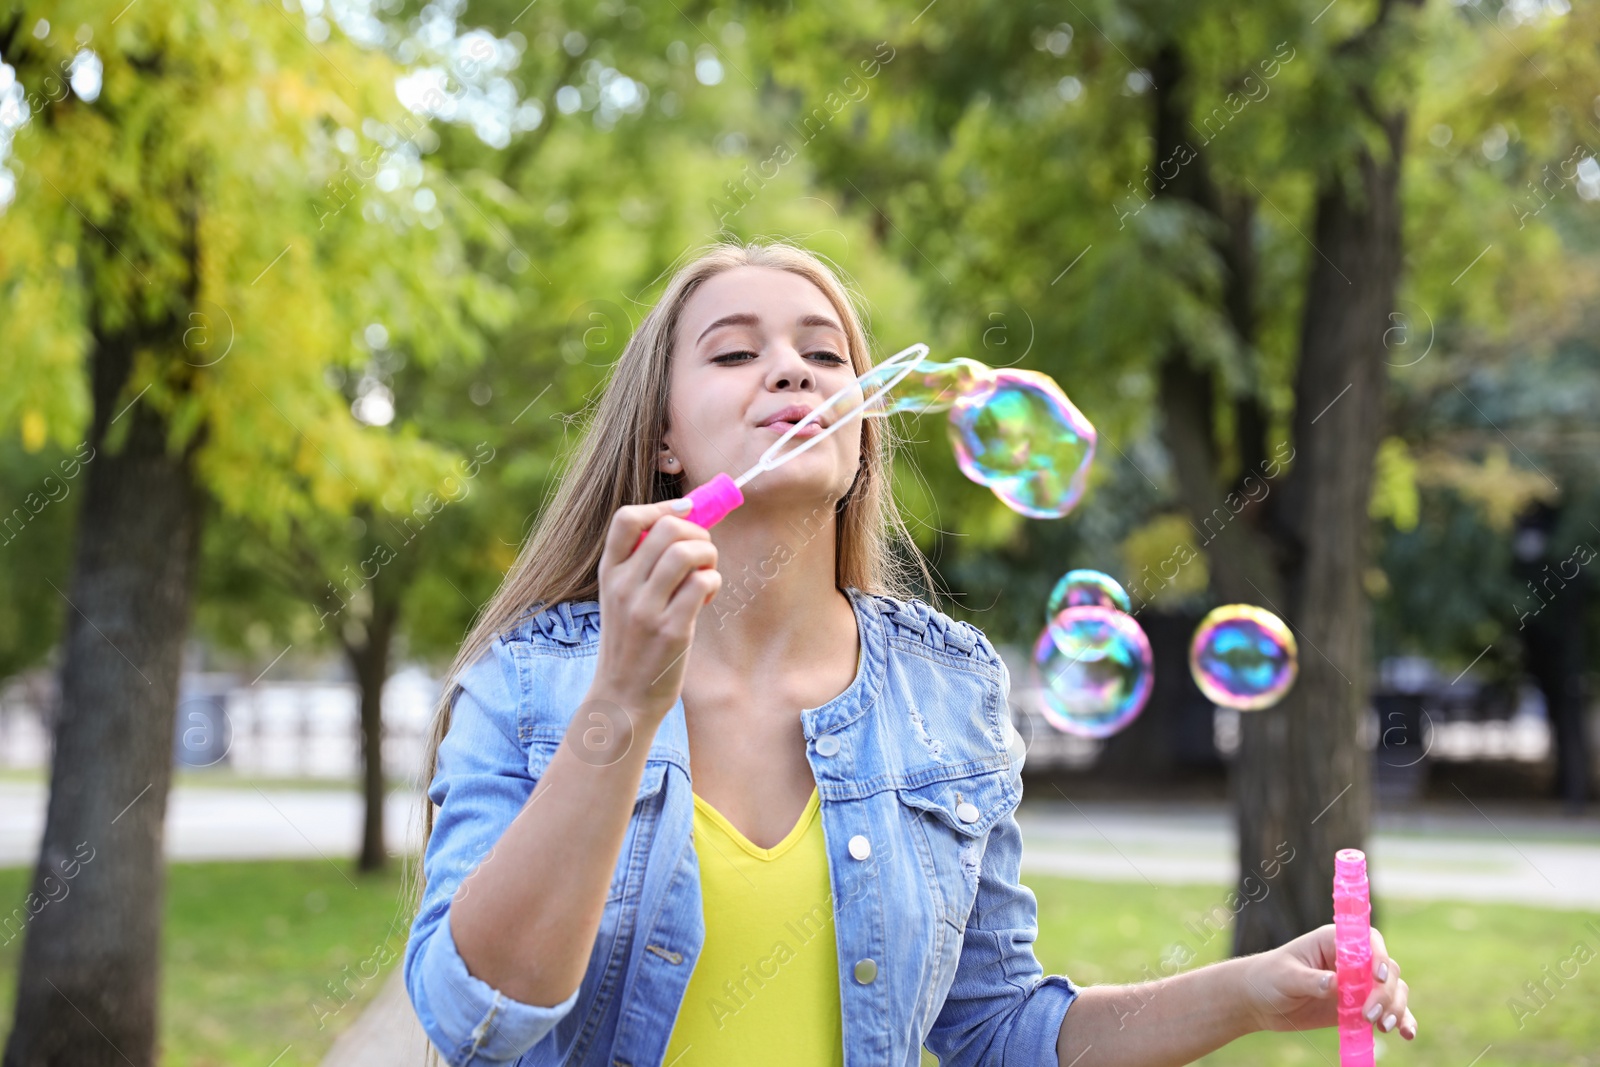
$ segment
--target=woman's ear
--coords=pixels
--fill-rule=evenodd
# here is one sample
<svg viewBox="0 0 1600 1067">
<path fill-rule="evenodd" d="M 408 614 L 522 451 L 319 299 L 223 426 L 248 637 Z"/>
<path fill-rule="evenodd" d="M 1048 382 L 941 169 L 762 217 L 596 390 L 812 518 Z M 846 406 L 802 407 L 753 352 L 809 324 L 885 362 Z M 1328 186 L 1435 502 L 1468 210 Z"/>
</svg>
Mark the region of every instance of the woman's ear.
<svg viewBox="0 0 1600 1067">
<path fill-rule="evenodd" d="M 667 442 L 663 441 L 659 447 L 657 465 L 659 471 L 670 476 L 675 476 L 682 473 L 682 463 L 675 455 Z"/>
</svg>

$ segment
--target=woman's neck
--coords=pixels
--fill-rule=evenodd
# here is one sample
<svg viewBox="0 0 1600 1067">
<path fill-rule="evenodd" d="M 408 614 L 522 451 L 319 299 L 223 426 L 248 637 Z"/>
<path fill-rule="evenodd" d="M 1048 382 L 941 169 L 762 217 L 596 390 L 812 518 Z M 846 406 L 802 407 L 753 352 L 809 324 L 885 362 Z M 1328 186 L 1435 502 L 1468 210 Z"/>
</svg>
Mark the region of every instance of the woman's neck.
<svg viewBox="0 0 1600 1067">
<path fill-rule="evenodd" d="M 774 511 L 741 507 L 711 531 L 718 551 L 718 568 L 723 580 L 720 593 L 700 615 L 694 641 L 694 656 L 743 673 L 779 662 L 790 662 L 802 645 L 814 651 L 837 636 L 842 620 L 854 620 L 848 599 L 837 587 L 836 512 L 831 502 L 808 511 Z"/>
</svg>

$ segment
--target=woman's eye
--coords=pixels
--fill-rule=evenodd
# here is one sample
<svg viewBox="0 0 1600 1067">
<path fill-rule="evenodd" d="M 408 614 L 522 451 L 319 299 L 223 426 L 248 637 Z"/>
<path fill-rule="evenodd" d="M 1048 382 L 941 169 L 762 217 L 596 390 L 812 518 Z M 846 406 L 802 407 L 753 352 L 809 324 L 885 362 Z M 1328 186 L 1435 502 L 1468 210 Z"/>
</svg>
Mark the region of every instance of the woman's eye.
<svg viewBox="0 0 1600 1067">
<path fill-rule="evenodd" d="M 721 354 L 713 357 L 712 362 L 719 364 L 735 364 L 758 358 L 758 354 L 751 351 L 739 351 Z M 819 350 L 807 354 L 808 357 L 830 365 L 843 366 L 849 362 L 846 358 L 828 350 Z"/>
</svg>

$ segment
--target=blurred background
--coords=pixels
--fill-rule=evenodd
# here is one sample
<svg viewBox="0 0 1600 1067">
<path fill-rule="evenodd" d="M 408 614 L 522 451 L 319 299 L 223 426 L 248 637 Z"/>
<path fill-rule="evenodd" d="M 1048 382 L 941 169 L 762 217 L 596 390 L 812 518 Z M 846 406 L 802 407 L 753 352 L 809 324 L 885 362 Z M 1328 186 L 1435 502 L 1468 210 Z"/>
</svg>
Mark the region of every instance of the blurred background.
<svg viewBox="0 0 1600 1067">
<path fill-rule="evenodd" d="M 937 574 L 940 607 L 983 628 L 1006 655 L 1025 762 L 1024 878 L 1040 899 L 1040 962 L 1081 982 L 1132 981 L 1279 943 L 1328 920 L 1333 849 L 1369 850 L 1377 921 L 1412 985 L 1418 1041 L 1379 1036 L 1379 1055 L 1422 1065 L 1600 1064 L 1600 818 L 1596 814 L 1600 509 L 1600 9 L 1559 0 L 1103 0 L 813 4 L 517 0 L 60 0 L 0 4 L 0 1025 L 9 1064 L 297 1065 L 414 1062 L 415 1028 L 398 976 L 410 919 L 400 900 L 400 863 L 418 840 L 420 757 L 442 670 L 529 531 L 614 360 L 671 271 L 716 238 L 792 240 L 833 260 L 863 299 L 879 358 L 909 345 L 1052 374 L 1100 433 L 1088 495 L 1065 520 L 1027 520 L 961 476 L 936 418 L 901 420 L 895 492 Z M 1052 584 L 1071 567 L 1096 567 L 1124 583 L 1155 652 L 1155 695 L 1127 731 L 1100 742 L 1059 734 L 1044 721 L 1029 656 Z M 1189 679 L 1187 641 L 1207 609 L 1236 601 L 1270 607 L 1298 635 L 1301 679 L 1283 704 L 1259 713 L 1214 708 Z M 1338 1056 L 1331 1032 L 1254 1035 L 1206 1062 L 1316 1065 Z"/>
</svg>

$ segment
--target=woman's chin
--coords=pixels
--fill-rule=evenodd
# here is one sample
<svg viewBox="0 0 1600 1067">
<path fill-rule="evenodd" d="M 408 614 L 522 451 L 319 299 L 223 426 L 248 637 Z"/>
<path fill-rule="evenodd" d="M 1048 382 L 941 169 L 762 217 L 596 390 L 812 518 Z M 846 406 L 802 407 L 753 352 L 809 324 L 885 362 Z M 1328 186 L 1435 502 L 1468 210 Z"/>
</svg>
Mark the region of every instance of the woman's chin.
<svg viewBox="0 0 1600 1067">
<path fill-rule="evenodd" d="M 841 478 L 838 472 L 830 470 L 806 470 L 796 462 L 785 467 L 760 474 L 744 488 L 745 500 L 769 508 L 807 510 L 820 507 L 832 507 L 848 490 L 850 482 Z"/>
</svg>

